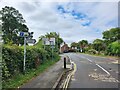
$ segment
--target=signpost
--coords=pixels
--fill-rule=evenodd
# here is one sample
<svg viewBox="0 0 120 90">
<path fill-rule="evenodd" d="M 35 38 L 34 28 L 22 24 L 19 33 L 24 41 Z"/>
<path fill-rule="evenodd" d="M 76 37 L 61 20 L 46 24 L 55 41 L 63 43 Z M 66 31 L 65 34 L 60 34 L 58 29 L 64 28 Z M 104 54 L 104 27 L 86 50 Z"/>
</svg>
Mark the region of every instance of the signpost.
<svg viewBox="0 0 120 90">
<path fill-rule="evenodd" d="M 52 61 L 53 59 L 53 50 L 55 46 L 55 38 L 42 38 L 42 40 L 44 47 L 46 46 L 44 45 L 50 45 L 52 49 Z M 44 49 L 45 49 L 45 48 L 44 48 Z"/>
<path fill-rule="evenodd" d="M 24 60 L 23 65 L 24 63 L 23 68 L 24 73 L 25 71 L 25 67 L 26 55 L 26 43 L 32 43 L 33 44 L 37 41 L 35 39 L 31 39 L 33 36 L 33 32 L 20 32 L 17 34 L 21 37 L 24 37 Z M 27 38 L 28 38 L 28 39 L 27 40 Z"/>
<path fill-rule="evenodd" d="M 51 39 L 50 43 L 52 50 L 52 61 L 53 59 L 53 53 L 54 43 Z"/>
<path fill-rule="evenodd" d="M 27 43 L 30 43 L 35 44 L 36 40 L 34 39 L 27 39 L 27 41 L 26 39 Z"/>
<path fill-rule="evenodd" d="M 55 45 L 55 38 L 42 38 L 42 41 L 43 45 Z"/>
<path fill-rule="evenodd" d="M 25 73 L 25 67 L 26 55 L 26 37 L 24 37 L 24 61 L 23 70 Z"/>
<path fill-rule="evenodd" d="M 55 38 L 50 38 L 49 41 L 50 41 L 50 45 L 55 45 Z"/>
</svg>

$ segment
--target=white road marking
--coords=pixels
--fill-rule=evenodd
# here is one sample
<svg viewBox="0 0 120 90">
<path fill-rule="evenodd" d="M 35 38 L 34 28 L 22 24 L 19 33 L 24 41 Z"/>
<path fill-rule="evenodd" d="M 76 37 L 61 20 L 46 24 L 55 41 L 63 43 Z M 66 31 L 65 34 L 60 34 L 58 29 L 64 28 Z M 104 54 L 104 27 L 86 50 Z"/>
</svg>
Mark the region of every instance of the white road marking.
<svg viewBox="0 0 120 90">
<path fill-rule="evenodd" d="M 85 59 L 86 59 L 91 62 L 93 61 L 91 60 L 90 59 L 83 56 L 80 56 Z"/>
<path fill-rule="evenodd" d="M 93 61 L 87 58 L 88 61 L 92 62 Z"/>
<path fill-rule="evenodd" d="M 110 76 L 110 73 L 108 71 L 98 64 L 95 65 L 98 66 L 100 68 Z M 81 56 L 81 57 L 86 59 L 91 62 L 93 62 L 93 61 L 83 56 Z M 94 56 L 92 57 L 96 57 L 98 56 Z M 104 58 L 106 57 L 102 57 L 100 58 Z M 119 82 L 119 80 L 116 81 Z M 117 73 L 117 72 L 116 71 L 116 73 Z"/>
<path fill-rule="evenodd" d="M 105 69 L 101 66 L 99 64 L 96 64 L 98 67 L 101 68 L 104 72 L 106 72 L 107 74 L 110 75 L 110 73 Z M 92 60 L 90 60 L 89 58 L 86 58 L 88 61 L 92 62 Z M 85 58 L 85 57 L 84 57 Z"/>
<path fill-rule="evenodd" d="M 96 65 L 109 75 L 111 74 L 108 72 L 108 71 L 98 64 L 96 64 Z"/>
</svg>

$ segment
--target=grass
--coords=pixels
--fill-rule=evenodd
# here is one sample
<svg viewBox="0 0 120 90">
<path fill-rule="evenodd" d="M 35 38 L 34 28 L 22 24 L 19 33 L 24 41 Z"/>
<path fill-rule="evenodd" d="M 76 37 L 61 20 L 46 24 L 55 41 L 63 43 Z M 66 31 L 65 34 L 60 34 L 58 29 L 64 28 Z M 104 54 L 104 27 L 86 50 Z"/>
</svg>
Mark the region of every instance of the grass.
<svg viewBox="0 0 120 90">
<path fill-rule="evenodd" d="M 100 54 L 93 54 L 87 53 L 83 53 L 81 54 L 86 54 L 90 55 L 95 56 L 105 57 L 118 59 L 120 57 L 116 56 L 111 56 Z"/>
<path fill-rule="evenodd" d="M 38 68 L 39 69 L 33 69 L 29 71 L 25 74 L 19 74 L 15 76 L 13 76 L 15 77 L 11 79 L 3 83 L 3 84 L 2 88 L 6 89 L 7 88 L 17 88 L 24 84 L 25 83 L 39 75 L 39 74 L 43 72 L 47 69 L 58 61 L 60 60 L 60 56 L 57 57 L 53 60 L 48 60 L 43 63 L 45 64 L 41 64 Z"/>
</svg>

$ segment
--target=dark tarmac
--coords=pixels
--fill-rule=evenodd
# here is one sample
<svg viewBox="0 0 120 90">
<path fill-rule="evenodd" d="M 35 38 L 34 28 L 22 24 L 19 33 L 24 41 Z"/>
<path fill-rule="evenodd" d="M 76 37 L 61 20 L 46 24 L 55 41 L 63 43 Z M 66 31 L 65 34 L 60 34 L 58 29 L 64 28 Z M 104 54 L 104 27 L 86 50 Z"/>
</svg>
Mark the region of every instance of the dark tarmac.
<svg viewBox="0 0 120 90">
<path fill-rule="evenodd" d="M 64 55 L 68 55 L 75 64 L 76 64 L 77 68 L 75 75 L 71 78 L 71 81 L 69 85 L 69 89 L 72 88 L 118 88 L 118 82 L 119 84 L 118 75 L 118 64 L 114 64 L 112 59 L 108 58 L 101 57 L 88 55 L 84 54 L 74 53 L 67 53 Z"/>
</svg>

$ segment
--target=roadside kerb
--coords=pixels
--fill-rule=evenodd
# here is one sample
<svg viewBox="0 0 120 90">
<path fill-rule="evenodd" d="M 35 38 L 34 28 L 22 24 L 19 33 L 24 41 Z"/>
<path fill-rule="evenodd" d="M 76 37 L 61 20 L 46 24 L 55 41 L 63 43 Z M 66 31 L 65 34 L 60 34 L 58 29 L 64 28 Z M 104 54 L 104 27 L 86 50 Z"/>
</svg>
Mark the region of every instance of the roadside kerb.
<svg viewBox="0 0 120 90">
<path fill-rule="evenodd" d="M 73 76 L 76 71 L 76 64 L 73 62 L 72 62 L 74 65 L 73 71 L 68 75 L 66 80 L 65 81 L 65 82 L 63 86 L 63 90 L 66 90 L 68 88 L 69 82 L 72 76 L 72 74 Z"/>
<path fill-rule="evenodd" d="M 62 77 L 65 72 L 66 71 L 63 71 L 59 78 L 58 78 L 56 82 L 52 88 L 51 90 L 55 90 L 59 83 Z"/>
<path fill-rule="evenodd" d="M 59 77 L 56 82 L 53 86 L 51 90 L 57 90 L 57 87 L 61 80 L 64 74 L 72 70 L 73 69 L 72 66 L 70 66 L 72 67 L 68 69 L 63 71 Z M 70 65 L 73 65 L 71 63 L 71 62 L 70 58 L 67 56 L 65 56 L 66 58 L 70 60 Z"/>
</svg>

